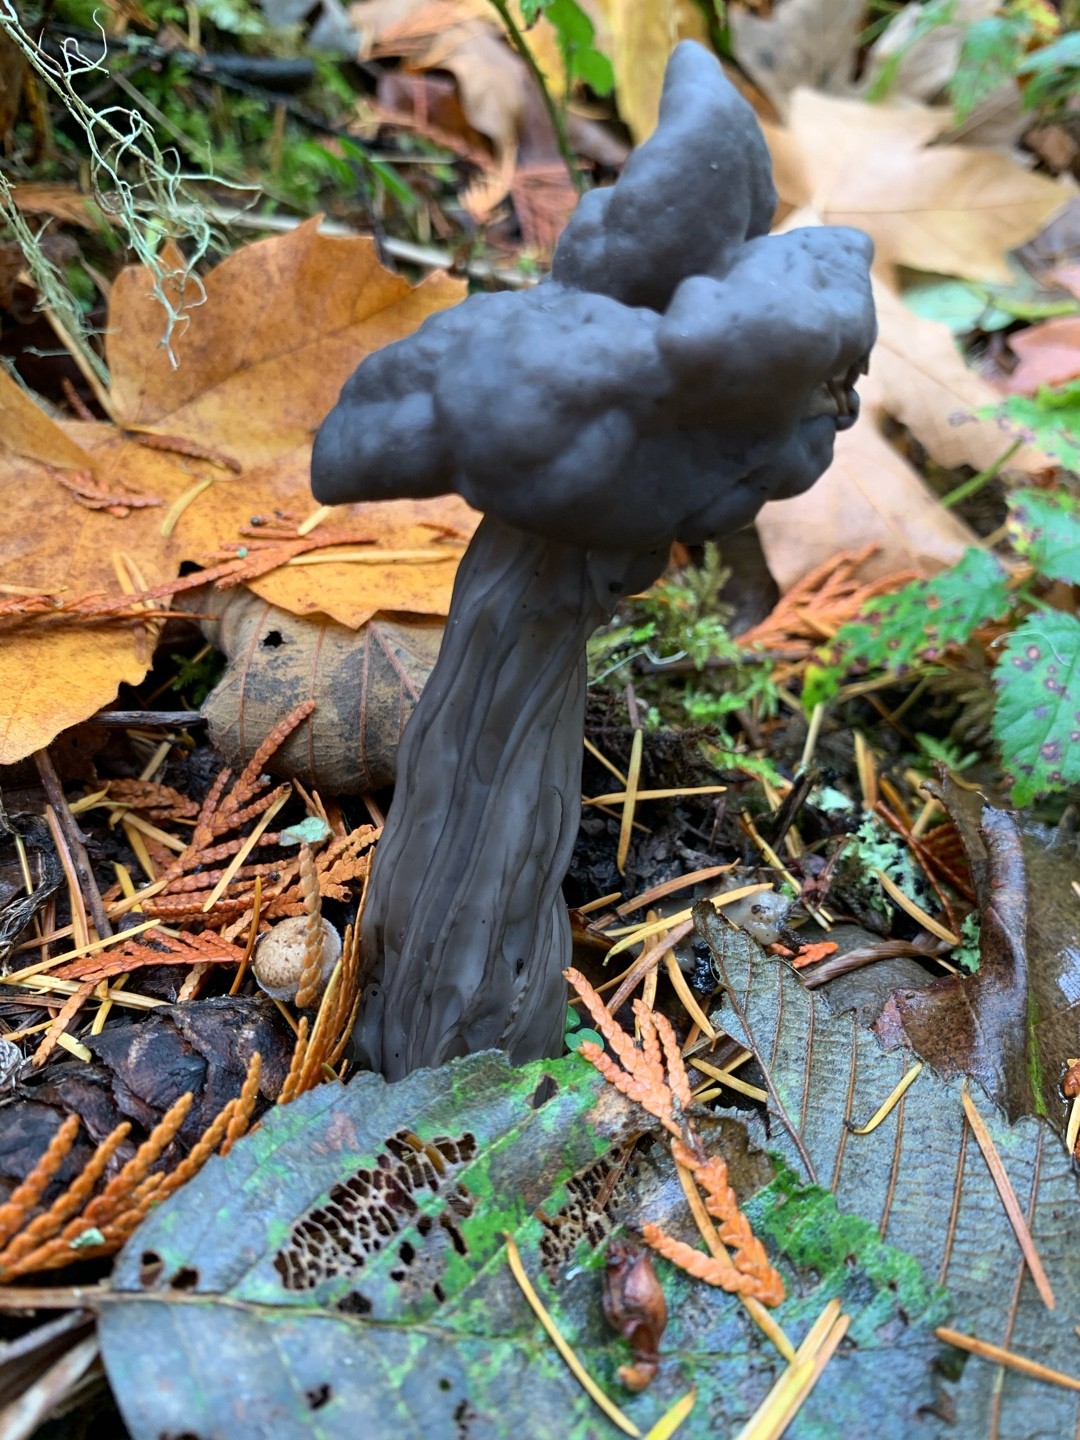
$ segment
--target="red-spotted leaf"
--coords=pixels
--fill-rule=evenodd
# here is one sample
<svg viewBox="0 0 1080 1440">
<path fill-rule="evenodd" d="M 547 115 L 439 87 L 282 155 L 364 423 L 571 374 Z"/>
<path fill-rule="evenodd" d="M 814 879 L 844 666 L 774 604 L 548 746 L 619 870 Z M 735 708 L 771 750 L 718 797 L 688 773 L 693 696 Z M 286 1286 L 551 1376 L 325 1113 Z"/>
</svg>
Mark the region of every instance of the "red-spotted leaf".
<svg viewBox="0 0 1080 1440">
<path fill-rule="evenodd" d="M 1021 806 L 1038 795 L 1059 790 L 1080 781 L 1080 619 L 1055 610 L 1043 610 L 1031 615 L 1009 635 L 994 677 L 999 696 L 992 727 L 1005 762 L 1014 777 L 1013 802 Z"/>
</svg>

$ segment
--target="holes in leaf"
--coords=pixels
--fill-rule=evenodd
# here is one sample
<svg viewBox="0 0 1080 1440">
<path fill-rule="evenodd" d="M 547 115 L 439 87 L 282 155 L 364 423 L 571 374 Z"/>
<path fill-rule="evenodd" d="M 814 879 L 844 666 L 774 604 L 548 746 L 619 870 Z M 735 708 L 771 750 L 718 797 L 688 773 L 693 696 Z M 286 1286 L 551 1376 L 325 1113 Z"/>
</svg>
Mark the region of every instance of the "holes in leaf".
<svg viewBox="0 0 1080 1440">
<path fill-rule="evenodd" d="M 351 1291 L 337 1302 L 336 1309 L 341 1313 L 363 1317 L 369 1315 L 373 1308 L 370 1300 L 359 1291 Z"/>
<path fill-rule="evenodd" d="M 161 1256 L 155 1251 L 149 1250 L 143 1252 L 140 1258 L 139 1278 L 140 1284 L 146 1288 L 154 1287 L 160 1279 L 164 1268 L 164 1262 Z"/>
<path fill-rule="evenodd" d="M 309 1408 L 314 1411 L 318 1410 L 325 1406 L 332 1397 L 333 1392 L 331 1386 L 325 1382 L 304 1391 L 304 1398 Z"/>
<path fill-rule="evenodd" d="M 583 1240 L 592 1250 L 604 1242 L 613 1228 L 615 1211 L 626 1193 L 628 1164 L 634 1141 L 614 1148 L 567 1181 L 568 1200 L 552 1217 L 539 1210 L 537 1216 L 543 1226 L 540 1244 L 543 1269 L 550 1280 L 556 1280 L 563 1267 L 569 1262 Z"/>
<path fill-rule="evenodd" d="M 284 640 L 280 630 L 274 629 L 267 632 L 263 638 L 261 643 L 264 648 L 278 648 L 283 645 Z"/>
<path fill-rule="evenodd" d="M 540 1081 L 526 1102 L 532 1110 L 538 1110 L 558 1094 L 558 1083 L 550 1076 L 544 1076 Z"/>
<path fill-rule="evenodd" d="M 450 1379 L 446 1377 L 440 1377 L 438 1381 L 438 1387 L 441 1391 L 446 1392 L 450 1391 L 453 1387 Z"/>
<path fill-rule="evenodd" d="M 169 1284 L 171 1289 L 181 1291 L 188 1291 L 196 1288 L 200 1280 L 199 1272 L 195 1267 L 185 1266 L 177 1270 L 170 1279 Z"/>
<path fill-rule="evenodd" d="M 308 1290 L 333 1277 L 356 1275 L 370 1257 L 382 1251 L 402 1231 L 413 1226 L 420 1239 L 434 1238 L 433 1227 L 436 1218 L 459 1255 L 468 1251 L 456 1222 L 471 1215 L 475 1201 L 463 1186 L 452 1182 L 452 1173 L 476 1156 L 476 1138 L 467 1133 L 459 1137 L 439 1136 L 427 1141 L 406 1130 L 389 1137 L 371 1166 L 361 1169 L 332 1188 L 325 1203 L 310 1210 L 294 1224 L 288 1239 L 273 1260 L 286 1290 Z M 419 1258 L 413 1244 L 404 1240 L 398 1255 L 406 1266 L 413 1267 Z M 434 1217 L 421 1213 L 421 1202 L 430 1205 L 432 1196 L 445 1200 L 444 1214 Z M 395 1270 L 390 1277 L 399 1283 L 407 1278 L 405 1271 Z M 430 1277 L 423 1286 L 430 1288 Z"/>
</svg>

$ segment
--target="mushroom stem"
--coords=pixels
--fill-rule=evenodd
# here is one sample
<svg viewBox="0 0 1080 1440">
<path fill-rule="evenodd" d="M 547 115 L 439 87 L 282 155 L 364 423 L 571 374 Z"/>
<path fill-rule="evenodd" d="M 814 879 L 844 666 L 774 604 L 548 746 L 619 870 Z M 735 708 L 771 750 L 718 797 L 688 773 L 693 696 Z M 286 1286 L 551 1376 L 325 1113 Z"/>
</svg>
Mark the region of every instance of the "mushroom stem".
<svg viewBox="0 0 1080 1440">
<path fill-rule="evenodd" d="M 362 925 L 362 946 L 367 983 L 354 1038 L 359 1060 L 394 1081 L 417 1068 L 492 1047 L 505 1048 L 516 1063 L 559 1052 L 567 999 L 562 972 L 571 960 L 571 934 L 561 890 L 578 831 L 586 675 L 585 644 L 592 631 L 610 617 L 621 595 L 650 582 L 661 572 L 667 549 L 645 556 L 588 551 L 534 537 L 489 516 L 482 521 L 461 563 L 439 659 L 402 738 L 395 796 L 374 863 Z"/>
</svg>

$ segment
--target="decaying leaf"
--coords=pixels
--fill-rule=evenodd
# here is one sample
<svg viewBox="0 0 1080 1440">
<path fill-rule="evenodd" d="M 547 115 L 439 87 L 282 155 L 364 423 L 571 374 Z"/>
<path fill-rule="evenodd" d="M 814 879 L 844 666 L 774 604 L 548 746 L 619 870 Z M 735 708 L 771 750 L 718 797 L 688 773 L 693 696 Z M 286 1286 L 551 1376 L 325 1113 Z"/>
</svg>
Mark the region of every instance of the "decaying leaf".
<svg viewBox="0 0 1080 1440">
<path fill-rule="evenodd" d="M 713 1020 L 763 1058 L 770 1084 L 769 1145 L 802 1174 L 811 1173 L 833 1190 L 839 1206 L 877 1224 L 882 1236 L 910 1253 L 949 1290 L 954 1310 L 953 1325 L 1068 1374 L 1076 1374 L 1073 1318 L 1080 1308 L 1080 1285 L 1073 1257 L 1080 1242 L 1080 1210 L 1075 1173 L 1059 1139 L 1042 1120 L 1024 1116 L 1010 1127 L 981 1096 L 977 1104 L 1017 1195 L 1057 1298 L 1057 1310 L 1047 1311 L 1027 1272 L 1017 1238 L 985 1162 L 966 1125 L 958 1079 L 944 1080 L 926 1066 L 884 1120 L 866 1135 L 853 1134 L 889 1096 L 911 1065 L 906 1051 L 887 1053 L 852 1013 L 830 1013 L 826 991 L 808 992 L 787 967 L 761 959 L 748 959 L 726 940 L 730 925 L 712 906 L 698 906 L 698 919 L 728 993 Z M 908 1433 L 1008 1440 L 1073 1433 L 1079 1408 L 1075 1393 L 971 1360 L 956 1380 L 956 1367 L 943 1366 L 938 1400 Z M 884 1403 L 874 1411 L 883 1422 L 889 1412 Z M 748 1207 L 756 1229 L 768 1234 Z"/>
<path fill-rule="evenodd" d="M 281 717 L 309 697 L 317 703 L 309 725 L 293 735 L 267 763 L 272 774 L 297 779 L 327 795 L 354 794 L 378 789 L 393 782 L 399 737 L 437 657 L 443 629 L 438 623 L 376 617 L 355 631 L 325 619 L 301 618 L 278 609 L 244 588 L 216 593 L 197 592 L 192 603 L 201 614 L 214 616 L 201 622 L 204 635 L 230 659 L 226 673 L 202 706 L 212 743 L 230 766 L 245 766 Z"/>
<path fill-rule="evenodd" d="M 783 591 L 835 555 L 838 547 L 857 549 L 870 545 L 877 549 L 860 573 L 868 580 L 908 570 L 926 576 L 956 562 L 977 539 L 969 527 L 939 504 L 911 465 L 887 442 L 869 418 L 837 436 L 834 463 L 812 490 L 792 499 L 767 504 L 756 521 L 769 568 Z"/>
<path fill-rule="evenodd" d="M 1007 387 L 1011 393 L 1034 395 L 1042 385 L 1054 386 L 1063 384 L 1080 376 L 1080 317 L 1066 316 L 1031 326 L 1010 337 L 1009 345 L 1021 362 L 1007 379 Z"/>
<path fill-rule="evenodd" d="M 601 0 L 611 35 L 611 57 L 616 79 L 615 95 L 620 114 L 637 144 L 647 139 L 656 126 L 663 75 L 670 54 L 681 39 L 695 39 L 707 44 L 707 26 L 699 9 L 687 0 Z"/>
<path fill-rule="evenodd" d="M 864 12 L 862 0 L 780 0 L 761 13 L 758 5 L 730 4 L 726 12 L 734 57 L 781 115 L 786 114 L 788 98 L 800 85 L 828 94 L 843 93 L 850 84 Z"/>
<path fill-rule="evenodd" d="M 875 241 L 877 270 L 888 278 L 897 264 L 920 270 L 984 280 L 1008 281 L 1005 252 L 1030 238 L 1070 197 L 1064 185 L 1027 170 L 1001 152 L 934 143 L 949 125 L 950 111 L 917 106 L 876 105 L 799 90 L 792 96 L 789 129 L 766 128 L 781 199 L 795 210 L 809 204 L 827 223 L 862 227 Z"/>
<path fill-rule="evenodd" d="M 675 1234 L 683 1225 L 686 1200 L 670 1169 L 643 1155 L 612 1205 L 613 1148 L 640 1128 L 640 1113 L 603 1085 L 577 1055 L 511 1070 L 501 1056 L 486 1053 L 389 1085 L 365 1073 L 344 1088 L 328 1083 L 272 1115 L 223 1162 L 215 1162 L 151 1217 L 113 1271 L 114 1296 L 101 1313 L 101 1338 L 109 1377 L 134 1440 L 186 1432 L 254 1440 L 264 1432 L 309 1434 L 313 1408 L 326 1440 L 363 1435 L 382 1440 L 410 1426 L 432 1440 L 452 1440 L 465 1422 L 476 1440 L 528 1435 L 539 1440 L 594 1440 L 604 1423 L 540 1330 L 505 1264 L 505 1233 L 513 1235 L 527 1272 L 586 1367 L 610 1391 L 629 1352 L 603 1322 L 599 1267 L 587 1263 L 620 1219 L 633 1226 L 642 1207 Z M 933 1401 L 931 1326 L 946 1315 L 942 1293 L 859 1218 L 837 1215 L 830 1197 L 744 1151 L 734 1124 L 721 1126 L 737 1187 L 751 1176 L 756 1195 L 739 1194 L 759 1230 L 767 1222 L 792 1295 L 774 1315 L 797 1341 L 836 1294 L 852 1316 L 853 1345 L 830 1361 L 803 1413 L 806 1424 L 854 1434 L 868 1404 L 881 1406 L 880 1436 L 908 1440 L 918 1407 Z M 735 1299 L 672 1270 L 667 1277 L 670 1317 L 659 1370 L 648 1391 L 619 1401 L 643 1433 L 694 1383 L 699 1397 L 688 1436 L 730 1435 L 753 1413 L 784 1363 L 771 1346 L 749 1342 L 750 1322 Z M 235 1384 L 241 1356 L 246 1384 Z"/>
<path fill-rule="evenodd" d="M 113 286 L 109 322 L 110 402 L 118 423 L 52 422 L 6 375 L 0 374 L 0 493 L 6 520 L 0 551 L 6 582 L 65 599 L 91 592 L 121 595 L 120 570 L 135 590 L 170 579 L 183 561 L 216 555 L 256 518 L 283 513 L 299 520 L 312 511 L 308 475 L 311 437 L 362 356 L 413 330 L 426 315 L 461 298 L 462 286 L 439 274 L 415 288 L 379 265 L 373 240 L 325 238 L 313 220 L 284 236 L 254 244 L 233 254 L 205 277 L 206 302 L 190 310 L 188 327 L 175 339 L 176 370 L 160 345 L 161 315 L 149 273 L 136 266 L 122 273 Z M 19 759 L 112 699 L 120 682 L 137 683 L 150 663 L 144 628 L 106 627 L 23 628 L 6 635 L 0 650 L 0 689 L 13 700 L 0 739 L 0 764 Z M 453 555 L 429 565 L 385 563 L 338 608 L 357 624 L 385 605 L 418 613 L 445 613 L 456 562 Z M 468 538 L 476 518 L 453 498 L 372 515 L 373 540 L 383 550 L 415 549 L 448 530 Z M 271 602 L 308 611 L 320 609 L 319 596 L 349 595 L 361 565 L 316 566 L 316 575 L 296 581 L 290 567 L 261 578 L 258 589 Z M 48 471 L 88 470 L 105 493 L 158 496 L 167 509 L 137 508 L 123 518 L 85 509 Z M 154 448 L 140 442 L 152 430 Z"/>
</svg>

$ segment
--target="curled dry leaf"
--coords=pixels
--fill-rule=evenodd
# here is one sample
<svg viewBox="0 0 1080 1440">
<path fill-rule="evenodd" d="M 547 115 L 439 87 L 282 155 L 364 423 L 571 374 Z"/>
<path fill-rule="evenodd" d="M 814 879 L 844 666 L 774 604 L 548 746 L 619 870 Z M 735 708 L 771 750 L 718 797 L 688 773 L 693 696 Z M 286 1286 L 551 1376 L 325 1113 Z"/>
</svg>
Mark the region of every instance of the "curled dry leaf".
<svg viewBox="0 0 1080 1440">
<path fill-rule="evenodd" d="M 203 634 L 230 660 L 224 676 L 203 705 L 211 740 L 230 765 L 244 766 L 280 719 L 309 696 L 317 703 L 312 719 L 267 760 L 271 774 L 298 779 L 326 794 L 354 794 L 378 789 L 394 781 L 398 740 L 438 655 L 442 625 L 377 616 L 355 631 L 323 618 L 301 618 L 274 607 L 245 588 L 223 592 L 198 592 L 192 603 L 196 609 L 215 618 L 202 621 Z"/>
<path fill-rule="evenodd" d="M 631 1346 L 634 1364 L 621 1366 L 618 1375 L 623 1384 L 635 1392 L 645 1389 L 658 1370 L 660 1341 L 667 1323 L 667 1308 L 663 1290 L 656 1276 L 649 1253 L 624 1240 L 615 1240 L 608 1246 L 603 1281 L 603 1309 L 606 1320 Z"/>
</svg>

